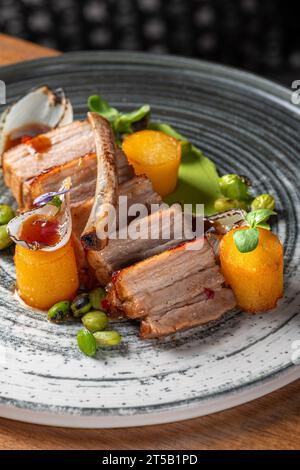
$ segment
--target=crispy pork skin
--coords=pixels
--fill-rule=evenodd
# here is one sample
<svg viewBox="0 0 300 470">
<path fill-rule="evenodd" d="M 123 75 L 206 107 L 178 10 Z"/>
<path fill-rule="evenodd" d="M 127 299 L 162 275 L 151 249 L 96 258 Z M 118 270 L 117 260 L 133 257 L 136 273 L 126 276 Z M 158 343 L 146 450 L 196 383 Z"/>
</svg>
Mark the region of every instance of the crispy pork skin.
<svg viewBox="0 0 300 470">
<path fill-rule="evenodd" d="M 96 148 L 97 160 L 97 172 L 96 187 L 94 201 L 89 218 L 81 236 L 83 247 L 87 250 L 101 250 L 107 243 L 109 233 L 107 233 L 108 222 L 111 215 L 108 207 L 116 206 L 118 193 L 118 182 L 116 164 L 116 151 L 113 132 L 108 121 L 96 113 L 88 113 L 88 119 L 93 130 Z M 99 234 L 103 235 L 100 238 Z"/>
<path fill-rule="evenodd" d="M 223 287 L 224 279 L 217 265 L 211 248 L 206 239 L 204 238 L 184 243 L 179 246 L 147 259 L 120 271 L 113 278 L 113 282 L 108 297 L 108 302 L 112 312 L 121 312 L 129 318 L 141 320 L 140 334 L 142 338 L 151 338 L 168 335 L 180 330 L 200 325 L 219 318 L 227 311 L 235 307 L 236 303 L 233 293 L 230 289 Z M 200 248 L 191 250 L 187 248 Z"/>
<path fill-rule="evenodd" d="M 43 135 L 43 139 L 47 141 L 47 145 L 42 150 L 38 150 L 28 143 L 21 144 L 5 152 L 3 156 L 3 168 L 4 180 L 7 186 L 9 186 L 18 203 L 21 208 L 23 207 L 23 185 L 25 181 L 32 179 L 54 167 L 58 167 L 79 157 L 83 157 L 95 151 L 95 146 L 93 132 L 90 124 L 86 121 L 74 121 L 73 123 L 53 130 Z"/>
</svg>

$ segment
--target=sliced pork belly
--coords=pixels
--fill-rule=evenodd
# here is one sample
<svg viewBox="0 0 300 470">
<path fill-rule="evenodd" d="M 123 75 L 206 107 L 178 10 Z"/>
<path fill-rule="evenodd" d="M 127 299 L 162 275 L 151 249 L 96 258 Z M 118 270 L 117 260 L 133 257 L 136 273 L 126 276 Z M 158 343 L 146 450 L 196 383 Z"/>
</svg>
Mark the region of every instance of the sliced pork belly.
<svg viewBox="0 0 300 470">
<path fill-rule="evenodd" d="M 206 295 L 199 296 L 193 303 L 179 307 L 175 307 L 171 310 L 167 312 L 159 318 L 149 316 L 141 322 L 140 331 L 141 338 L 148 339 L 155 338 L 172 334 L 178 331 L 187 329 L 217 320 L 227 311 L 233 309 L 236 305 L 233 293 L 230 288 L 219 288 L 214 291 L 214 299 L 208 299 Z"/>
<path fill-rule="evenodd" d="M 190 328 L 219 318 L 227 311 L 235 307 L 236 303 L 233 293 L 230 289 L 223 287 L 224 279 L 216 263 L 212 249 L 205 238 L 188 242 L 140 262 L 128 268 L 122 270 L 114 276 L 113 283 L 108 296 L 108 302 L 112 312 L 116 311 L 121 312 L 129 318 L 142 320 L 140 332 L 142 338 L 150 338 L 162 336 L 174 333 L 179 330 Z"/>
<path fill-rule="evenodd" d="M 94 196 L 84 202 L 73 203 L 71 208 L 73 227 L 73 231 L 75 242 L 75 251 L 77 259 L 77 264 L 79 268 L 82 283 L 86 285 L 90 283 L 88 278 L 93 271 L 90 268 L 101 263 L 102 258 L 100 254 L 107 251 L 111 253 L 110 245 L 114 244 L 115 240 L 109 240 L 108 244 L 101 252 L 91 251 L 86 254 L 84 249 L 81 244 L 80 237 L 89 217 L 94 200 Z M 161 197 L 153 190 L 151 182 L 146 176 L 136 176 L 119 185 L 119 196 L 127 196 L 127 202 L 128 208 L 137 203 L 144 203 L 148 208 L 152 204 L 161 204 Z M 99 279 L 102 285 L 106 285 L 110 280 L 111 271 L 107 269 L 101 278 L 102 280 Z M 93 260 L 92 264 L 89 266 L 86 258 L 87 256 Z M 94 280 L 92 277 L 92 284 Z M 98 262 L 98 256 L 100 261 Z"/>
<path fill-rule="evenodd" d="M 95 151 L 95 146 L 93 133 L 90 124 L 86 121 L 75 121 L 70 124 L 51 131 L 35 138 L 27 143 L 16 146 L 4 153 L 3 158 L 3 171 L 5 183 L 9 186 L 20 207 L 23 207 L 23 185 L 25 181 L 32 179 L 51 168 L 60 166 L 75 159 L 80 156 L 83 157 Z M 42 141 L 43 145 L 40 145 Z"/>
<path fill-rule="evenodd" d="M 98 252 L 88 252 L 87 257 L 88 261 L 95 273 L 97 279 L 102 286 L 106 285 L 110 282 L 113 272 L 162 252 L 181 243 L 182 243 L 181 230 L 183 226 L 182 210 L 180 205 L 178 204 L 169 208 L 160 209 L 143 218 L 134 220 L 129 224 L 128 229 L 134 228 L 136 232 L 145 234 L 144 236 L 138 239 L 129 236 L 123 239 L 119 239 L 120 230 L 117 234 L 116 239 L 110 239 L 108 245 L 102 250 Z M 156 238 L 151 238 L 150 233 L 151 227 L 158 227 Z M 180 238 L 176 238 L 175 226 L 179 229 Z M 150 195 L 147 200 L 150 201 Z"/>
<path fill-rule="evenodd" d="M 95 195 L 89 218 L 81 236 L 81 241 L 85 249 L 98 251 L 106 245 L 109 234 L 107 228 L 109 224 L 109 220 L 113 217 L 109 207 L 116 207 L 118 194 L 118 182 L 116 164 L 116 150 L 113 132 L 111 127 L 108 121 L 96 113 L 88 113 L 88 119 L 93 131 L 96 146 L 97 162 L 97 174 Z"/>
<path fill-rule="evenodd" d="M 70 194 L 71 198 L 71 205 L 75 205 L 86 201 L 94 196 L 96 187 L 97 165 L 97 160 L 96 153 L 95 152 L 79 157 L 60 166 L 54 167 L 23 183 L 23 204 L 25 209 L 31 209 L 34 199 L 40 195 L 51 191 L 55 191 L 61 186 L 62 182 L 66 177 L 70 176 L 72 180 L 72 186 Z M 119 184 L 123 183 L 134 176 L 134 169 L 129 165 L 125 155 L 121 149 L 116 149 L 116 162 Z"/>
</svg>

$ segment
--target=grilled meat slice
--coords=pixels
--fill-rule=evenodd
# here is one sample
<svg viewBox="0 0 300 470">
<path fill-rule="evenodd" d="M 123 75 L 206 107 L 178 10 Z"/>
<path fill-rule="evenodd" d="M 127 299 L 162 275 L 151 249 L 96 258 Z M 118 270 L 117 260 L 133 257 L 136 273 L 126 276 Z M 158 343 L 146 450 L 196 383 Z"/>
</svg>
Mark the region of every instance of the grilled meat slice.
<svg viewBox="0 0 300 470">
<path fill-rule="evenodd" d="M 129 180 L 135 176 L 135 173 L 133 167 L 129 164 L 126 156 L 122 149 L 118 148 L 116 150 L 116 162 L 118 174 L 118 181 L 119 185 Z"/>
<path fill-rule="evenodd" d="M 89 266 L 87 260 L 86 253 L 82 245 L 81 240 L 81 234 L 84 228 L 89 217 L 92 206 L 94 201 L 94 196 L 84 202 L 81 202 L 75 205 L 71 206 L 72 226 L 72 235 L 73 243 L 76 259 L 78 273 L 80 281 L 80 284 L 86 288 L 91 288 L 94 284 L 94 274 L 92 270 Z"/>
<path fill-rule="evenodd" d="M 116 239 L 110 239 L 108 245 L 102 250 L 98 252 L 89 252 L 87 256 L 89 264 L 91 265 L 100 284 L 104 286 L 108 284 L 113 273 L 125 267 L 137 262 L 153 256 L 179 244 L 182 243 L 182 230 L 183 224 L 182 207 L 178 204 L 168 208 L 163 208 L 156 211 L 145 217 L 131 221 L 128 227 L 128 237 L 120 239 L 118 231 Z M 155 238 L 150 237 L 150 232 L 152 227 L 158 227 L 157 233 Z M 139 238 L 130 235 L 133 231 L 139 234 L 144 234 Z"/>
<path fill-rule="evenodd" d="M 81 157 L 78 157 L 59 166 L 51 168 L 35 177 L 28 180 L 23 183 L 23 203 L 26 210 L 32 208 L 34 199 L 40 195 L 52 191 L 56 191 L 66 177 L 70 176 L 72 180 L 72 187 L 70 192 L 71 200 L 71 205 L 77 205 L 85 202 L 94 196 L 96 187 L 97 163 L 96 153 L 94 152 Z M 120 148 L 116 150 L 116 162 L 119 185 L 129 179 L 133 178 L 134 174 L 133 168 L 129 165 L 125 155 Z"/>
<path fill-rule="evenodd" d="M 40 136 L 27 143 L 19 145 L 5 152 L 3 156 L 3 172 L 6 185 L 10 187 L 12 192 L 21 208 L 23 207 L 23 184 L 28 180 L 32 179 L 51 168 L 60 166 L 77 158 L 86 156 L 95 151 L 95 146 L 93 132 L 90 124 L 86 121 L 75 121 L 70 124 L 51 131 L 42 136 L 43 145 L 34 144 Z"/>
<path fill-rule="evenodd" d="M 88 250 L 99 250 L 106 246 L 108 234 L 107 229 L 111 215 L 110 207 L 117 205 L 117 199 L 118 185 L 116 163 L 115 164 L 116 152 L 114 138 L 111 127 L 108 121 L 96 113 L 88 113 L 88 119 L 92 127 L 96 146 L 97 162 L 97 175 L 95 196 L 94 201 L 89 218 L 81 236 L 81 240 L 84 248 Z M 99 233 L 103 236 L 101 239 Z"/>
<path fill-rule="evenodd" d="M 190 304 L 175 308 L 167 312 L 159 318 L 149 316 L 141 322 L 140 331 L 140 336 L 144 339 L 151 339 L 176 333 L 178 331 L 187 329 L 217 320 L 227 311 L 233 309 L 236 305 L 233 293 L 230 288 L 219 288 L 214 291 L 214 299 L 208 299 L 205 295 L 199 298 L 194 302 Z"/>
<path fill-rule="evenodd" d="M 108 297 L 108 302 L 112 312 L 118 311 L 130 318 L 142 320 L 140 332 L 142 338 L 149 338 L 163 336 L 217 319 L 227 311 L 235 307 L 236 303 L 232 290 L 223 287 L 224 279 L 217 265 L 211 248 L 206 239 L 204 238 L 188 242 L 140 262 L 128 268 L 122 270 L 114 276 L 112 285 Z"/>
<path fill-rule="evenodd" d="M 86 255 L 85 251 L 80 242 L 80 237 L 89 217 L 94 199 L 93 197 L 84 202 L 80 202 L 72 205 L 71 209 L 73 226 L 73 232 L 75 240 L 75 251 L 81 280 L 86 286 L 90 272 L 93 272 L 93 266 L 98 264 L 102 260 L 101 253 L 107 250 L 113 253 L 110 247 L 117 240 L 110 240 L 107 246 L 101 252 L 89 251 Z M 142 203 L 149 207 L 151 204 L 155 204 L 159 205 L 161 202 L 161 198 L 157 193 L 153 191 L 152 185 L 149 179 L 144 176 L 136 176 L 119 185 L 119 196 L 127 196 L 127 204 L 129 209 L 133 204 Z M 105 279 L 103 275 L 101 284 L 104 285 L 109 282 L 111 272 L 107 269 L 105 272 Z M 90 266 L 88 265 L 86 257 L 90 258 L 94 260 Z M 126 226 L 128 222 L 128 219 L 126 219 Z M 116 222 L 118 223 L 118 218 Z M 100 261 L 98 262 L 98 257 Z"/>
</svg>

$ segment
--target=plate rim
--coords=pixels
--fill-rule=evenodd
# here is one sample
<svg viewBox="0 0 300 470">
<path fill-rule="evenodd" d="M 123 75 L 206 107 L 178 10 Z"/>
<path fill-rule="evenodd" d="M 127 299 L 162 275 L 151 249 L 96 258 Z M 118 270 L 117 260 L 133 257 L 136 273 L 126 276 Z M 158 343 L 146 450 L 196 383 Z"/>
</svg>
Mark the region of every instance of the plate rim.
<svg viewBox="0 0 300 470">
<path fill-rule="evenodd" d="M 247 82 L 258 82 L 265 87 L 273 94 L 275 89 L 278 93 L 278 96 L 288 94 L 290 95 L 293 90 L 276 82 L 252 72 L 244 70 L 240 68 L 223 64 L 217 62 L 204 60 L 195 58 L 185 57 L 175 54 L 160 54 L 144 52 L 126 51 L 122 51 L 111 49 L 106 50 L 96 50 L 90 51 L 88 50 L 65 52 L 55 56 L 42 57 L 34 59 L 21 61 L 11 64 L 0 66 L 0 80 L 2 72 L 7 73 L 16 71 L 25 67 L 40 65 L 45 65 L 53 63 L 63 63 L 66 58 L 77 59 L 81 61 L 84 59 L 88 63 L 96 59 L 101 61 L 105 59 L 108 62 L 114 63 L 117 59 L 125 63 L 145 62 L 154 65 L 163 66 L 167 67 L 180 64 L 185 64 L 196 70 L 202 70 L 211 68 L 229 75 L 234 76 Z M 297 114 L 300 114 L 300 108 L 289 102 L 290 108 L 294 110 Z"/>
<path fill-rule="evenodd" d="M 174 408 L 153 412 L 155 413 L 141 413 L 126 415 L 114 414 L 93 416 L 81 414 L 59 414 L 55 412 L 36 411 L 16 406 L 6 405 L 0 404 L 0 417 L 8 419 L 33 424 L 55 427 L 90 429 L 103 429 L 141 427 L 154 425 L 165 424 L 193 419 L 223 411 L 248 403 L 278 390 L 300 379 L 300 366 L 294 365 L 276 373 L 271 379 L 258 380 L 253 384 L 241 387 L 236 391 L 224 392 L 220 395 L 216 394 L 215 398 L 204 399 L 200 399 L 198 403 L 192 405 L 183 405 L 176 408 L 176 413 L 174 413 Z"/>
</svg>

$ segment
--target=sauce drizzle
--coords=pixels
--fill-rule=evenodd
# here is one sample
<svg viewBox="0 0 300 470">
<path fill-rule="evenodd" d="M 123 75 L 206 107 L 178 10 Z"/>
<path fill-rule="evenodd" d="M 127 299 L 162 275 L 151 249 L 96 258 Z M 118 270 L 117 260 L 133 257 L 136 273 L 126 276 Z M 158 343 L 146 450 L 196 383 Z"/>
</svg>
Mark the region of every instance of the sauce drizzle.
<svg viewBox="0 0 300 470">
<path fill-rule="evenodd" d="M 52 246 L 56 245 L 60 241 L 59 227 L 58 220 L 42 217 L 39 215 L 34 215 L 30 217 L 23 223 L 20 235 L 20 238 L 26 242 L 31 244 L 35 242 L 45 245 Z"/>
<path fill-rule="evenodd" d="M 51 127 L 43 124 L 33 123 L 21 127 L 15 130 L 6 138 L 5 147 L 5 151 L 6 151 L 20 144 L 29 144 L 32 146 L 31 142 L 35 137 L 45 133 L 52 129 Z M 42 136 L 44 141 L 43 147 L 45 148 L 45 138 L 48 142 L 46 146 L 46 150 L 51 146 L 51 142 L 44 136 Z M 39 142 L 38 142 L 32 144 L 40 145 L 42 144 Z M 35 150 L 40 152 L 42 150 Z"/>
</svg>

